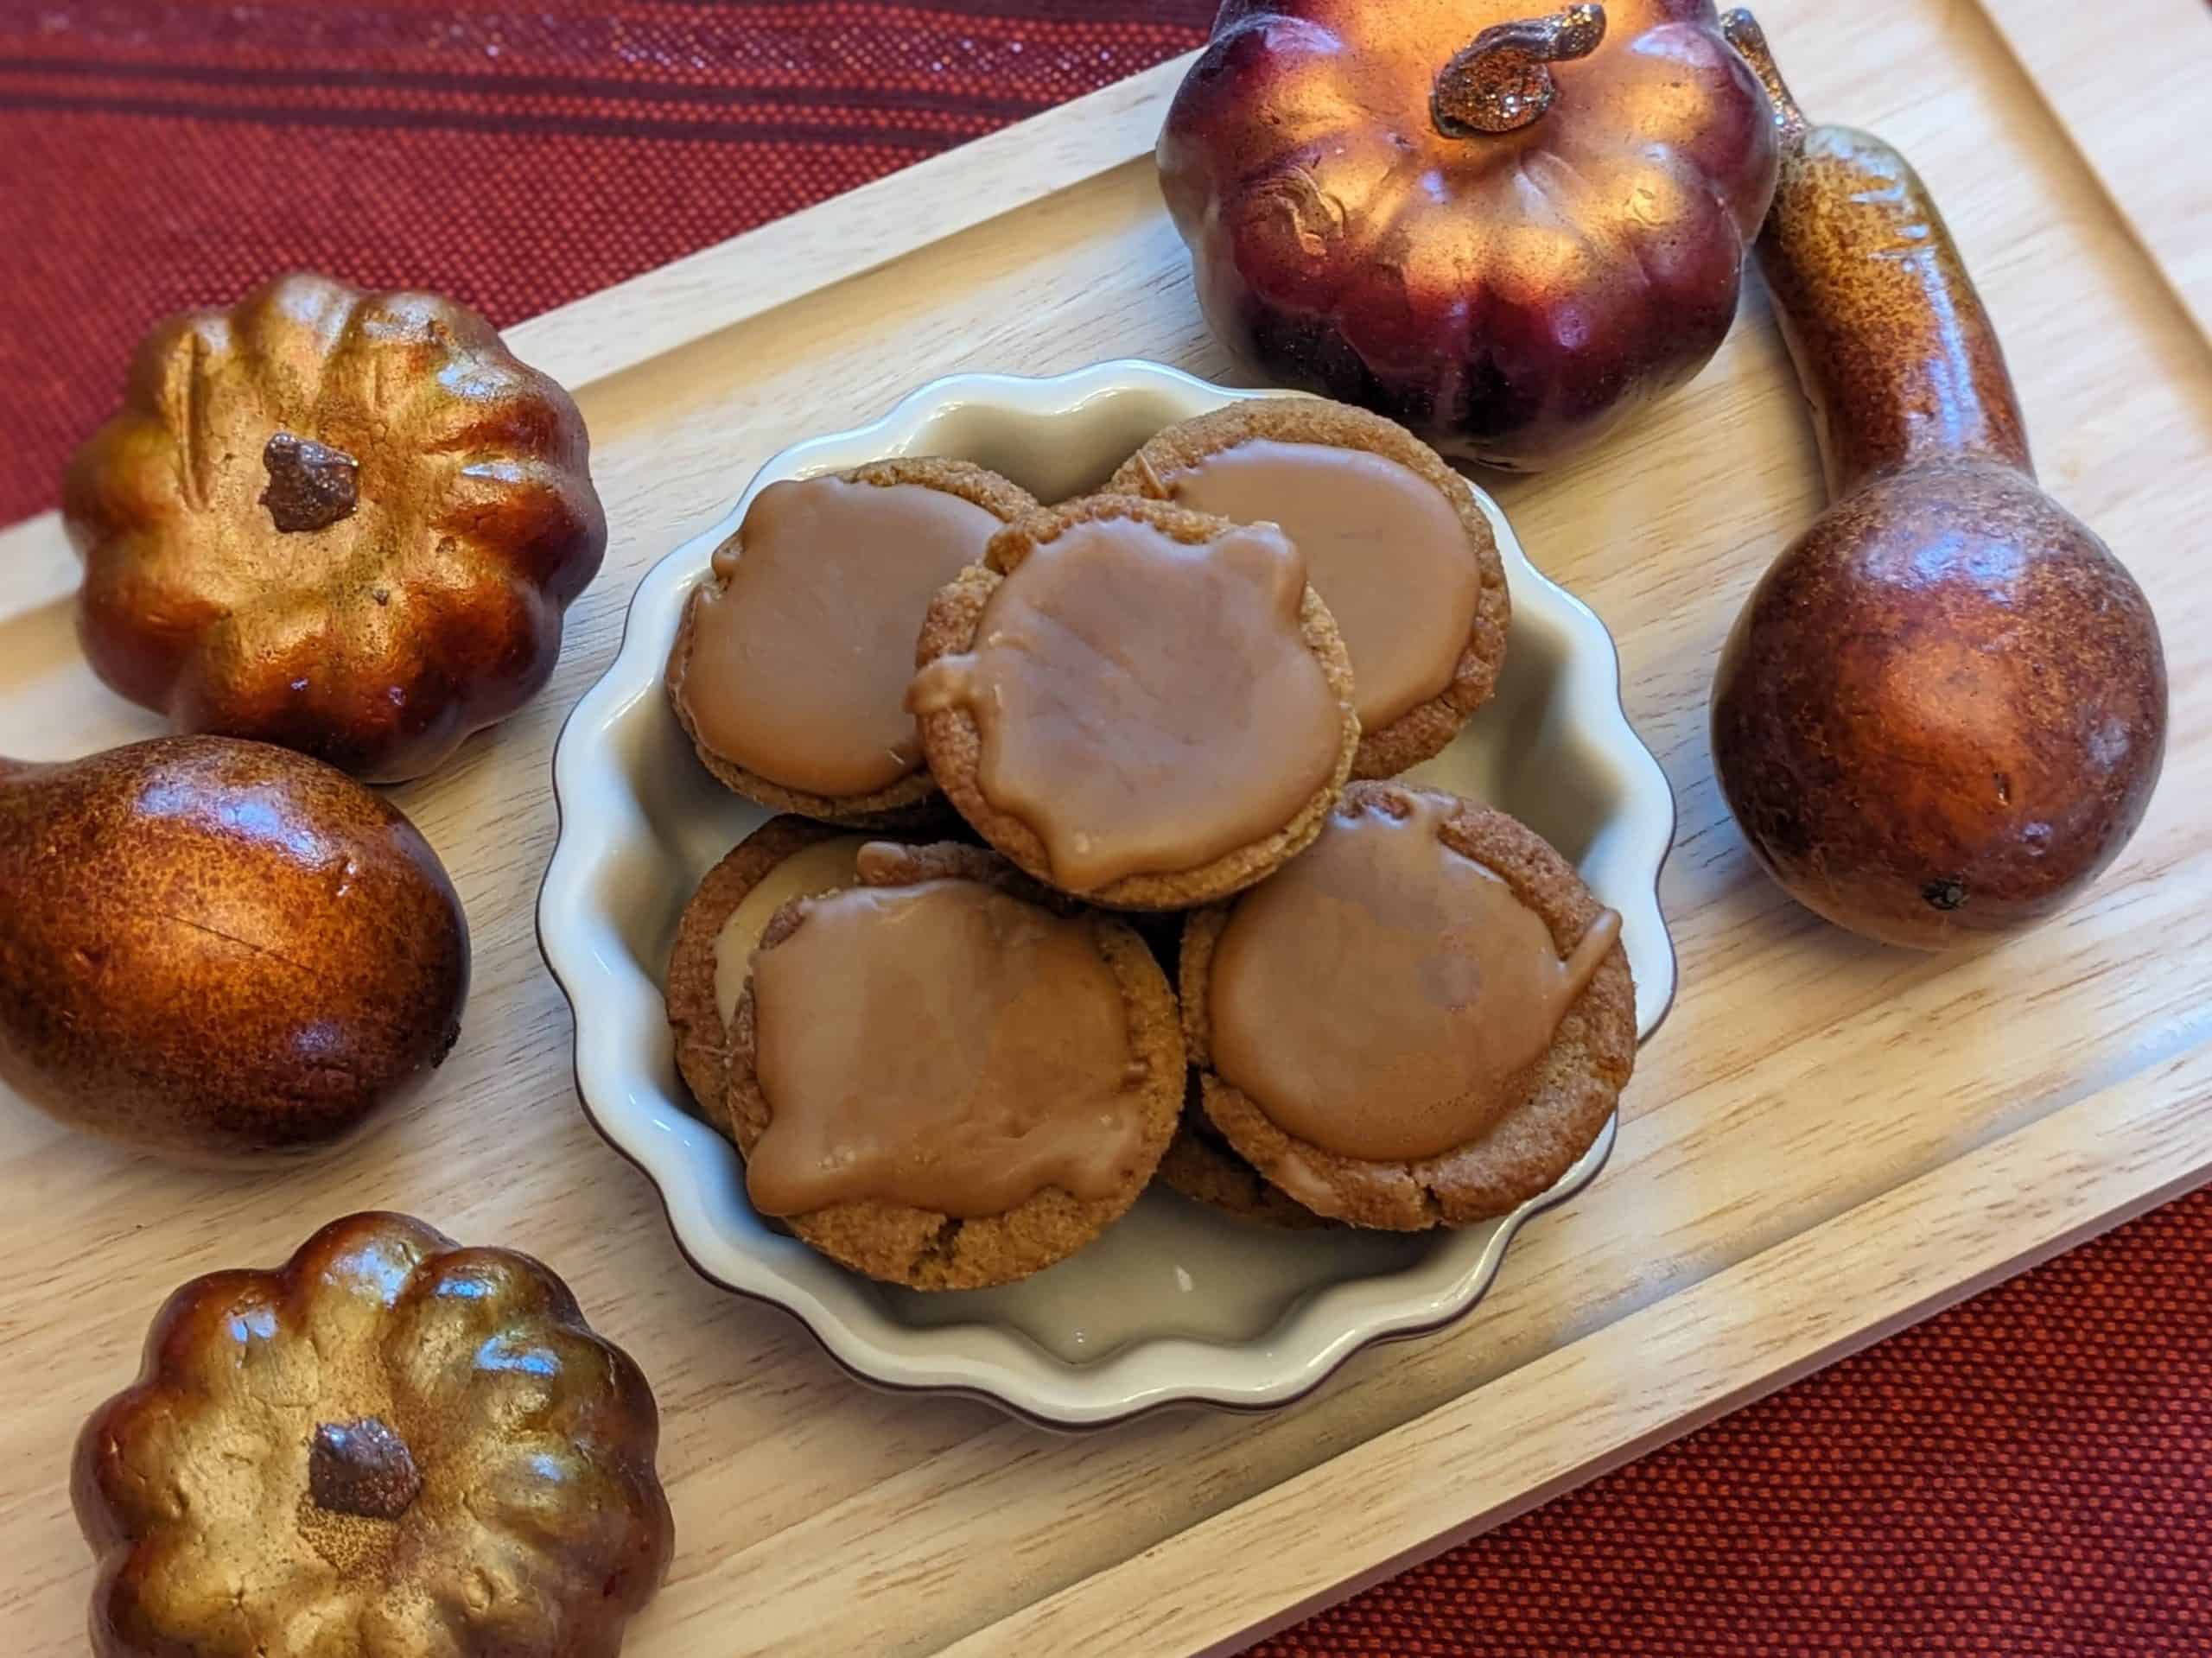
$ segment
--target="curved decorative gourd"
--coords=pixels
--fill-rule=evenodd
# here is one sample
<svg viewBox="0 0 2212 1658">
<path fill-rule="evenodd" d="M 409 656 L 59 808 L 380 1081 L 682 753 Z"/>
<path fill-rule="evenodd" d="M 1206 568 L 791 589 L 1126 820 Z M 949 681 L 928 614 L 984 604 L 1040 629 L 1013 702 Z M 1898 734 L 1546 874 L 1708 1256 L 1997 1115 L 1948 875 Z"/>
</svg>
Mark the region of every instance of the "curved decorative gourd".
<svg viewBox="0 0 2212 1658">
<path fill-rule="evenodd" d="M 1808 124 L 1782 80 L 1755 21 L 1736 10 L 1725 28 L 1766 86 L 1782 143 L 1781 177 L 1757 255 L 1817 426 L 1833 504 L 1758 583 L 1726 645 L 1713 696 L 1713 743 L 1722 791 L 1758 856 L 1795 897 L 1830 920 L 1879 940 L 1929 949 L 2029 925 L 2062 905 L 2115 858 L 2142 818 L 2162 764 L 2168 698 L 2162 647 L 2146 597 L 2101 540 L 2037 486 L 2021 412 L 1993 327 L 1928 190 L 1901 154 L 1869 134 Z"/>
</svg>

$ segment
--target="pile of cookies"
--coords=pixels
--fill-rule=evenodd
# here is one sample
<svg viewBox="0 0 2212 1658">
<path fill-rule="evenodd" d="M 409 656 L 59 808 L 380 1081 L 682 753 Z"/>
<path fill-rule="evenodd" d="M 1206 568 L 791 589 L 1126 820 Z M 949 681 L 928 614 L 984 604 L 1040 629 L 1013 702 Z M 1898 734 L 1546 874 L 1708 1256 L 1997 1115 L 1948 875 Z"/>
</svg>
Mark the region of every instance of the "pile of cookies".
<svg viewBox="0 0 2212 1658">
<path fill-rule="evenodd" d="M 671 704 L 706 766 L 730 789 L 779 812 L 706 876 L 682 917 L 666 991 L 681 1071 L 705 1112 L 738 1146 L 754 1208 L 849 1268 L 920 1289 L 978 1287 L 1027 1276 L 1090 1242 L 1157 1176 L 1185 1196 L 1263 1223 L 1423 1229 L 1497 1216 L 1553 1185 L 1599 1134 L 1634 1064 L 1634 996 L 1618 923 L 1541 836 L 1489 807 L 1390 778 L 1441 752 L 1492 692 L 1505 650 L 1509 597 L 1496 542 L 1468 485 L 1401 426 L 1318 399 L 1245 401 L 1160 432 L 1096 495 L 1046 506 L 999 475 L 949 459 L 899 460 L 763 489 L 688 605 L 666 672 Z"/>
</svg>

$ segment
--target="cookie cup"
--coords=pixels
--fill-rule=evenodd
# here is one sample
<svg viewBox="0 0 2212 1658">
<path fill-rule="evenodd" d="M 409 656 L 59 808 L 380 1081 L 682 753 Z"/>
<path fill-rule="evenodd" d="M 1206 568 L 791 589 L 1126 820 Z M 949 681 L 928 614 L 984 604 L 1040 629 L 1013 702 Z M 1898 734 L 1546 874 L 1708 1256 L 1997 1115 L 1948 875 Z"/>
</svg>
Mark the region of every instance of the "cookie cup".
<svg viewBox="0 0 2212 1658">
<path fill-rule="evenodd" d="M 944 823 L 950 816 L 925 763 L 881 789 L 855 796 L 831 797 L 787 786 L 714 752 L 702 739 L 682 695 L 690 664 L 697 611 L 712 576 L 686 600 L 664 680 L 670 703 L 703 766 L 726 788 L 772 810 L 861 829 L 916 829 Z M 933 489 L 963 499 L 1010 524 L 1038 505 L 1032 495 L 995 473 L 969 462 L 936 456 L 881 461 L 834 474 L 846 482 L 882 487 L 907 485 Z M 742 545 L 742 525 L 723 543 Z M 855 602 L 867 602 L 865 594 L 849 595 Z"/>
<path fill-rule="evenodd" d="M 1617 943 L 1560 1020 L 1547 1052 L 1536 1061 L 1523 1098 L 1503 1112 L 1478 1138 L 1433 1157 L 1409 1161 L 1370 1161 L 1328 1150 L 1283 1131 L 1262 1106 L 1213 1070 L 1209 984 L 1214 954 L 1234 906 L 1223 905 L 1191 917 L 1184 931 L 1179 976 L 1185 1039 L 1199 1083 L 1202 1109 L 1231 1150 L 1297 1203 L 1317 1214 L 1363 1227 L 1408 1231 L 1471 1225 L 1506 1213 L 1552 1187 L 1591 1146 L 1611 1116 L 1633 1069 L 1637 1044 L 1636 995 L 1625 953 Z M 1454 797 L 1369 781 L 1347 791 L 1348 804 L 1419 793 L 1454 804 L 1437 832 L 1442 843 L 1503 879 L 1517 900 L 1541 919 L 1562 957 L 1571 951 L 1604 909 L 1571 865 L 1536 833 L 1504 814 Z"/>
<path fill-rule="evenodd" d="M 1024 878 L 1002 859 L 975 847 L 943 843 L 906 848 L 883 886 L 951 879 L 982 883 L 1061 914 L 1087 914 L 1096 946 L 1122 991 L 1132 1060 L 1142 1068 L 1140 1153 L 1122 1186 L 1109 1197 L 1087 1201 L 1049 1185 L 1001 1215 L 961 1218 L 886 1200 L 839 1203 L 785 1220 L 793 1236 L 830 1259 L 873 1279 L 921 1290 L 975 1289 L 1014 1282 L 1053 1264 L 1088 1244 L 1128 1209 L 1149 1182 L 1173 1134 L 1184 1093 L 1185 1059 L 1174 996 L 1143 939 L 1123 922 L 1077 906 Z M 712 1118 L 748 1158 L 773 1120 L 773 1111 L 759 1083 L 754 998 L 749 973 L 729 1026 L 727 1083 Z M 760 952 L 772 950 L 800 925 L 800 905 L 795 900 L 776 912 L 763 937 Z"/>
<path fill-rule="evenodd" d="M 1444 496 L 1465 533 L 1478 568 L 1478 594 L 1465 644 L 1444 689 L 1378 727 L 1362 730 L 1351 774 L 1354 779 L 1391 778 L 1443 752 L 1473 713 L 1491 699 L 1503 665 L 1512 607 L 1497 539 L 1471 486 L 1440 454 L 1402 425 L 1363 409 L 1319 398 L 1271 397 L 1228 404 L 1163 429 L 1116 473 L 1107 487 L 1110 492 L 1160 499 L 1175 474 L 1249 441 L 1265 441 L 1363 451 L 1403 466 Z"/>
</svg>

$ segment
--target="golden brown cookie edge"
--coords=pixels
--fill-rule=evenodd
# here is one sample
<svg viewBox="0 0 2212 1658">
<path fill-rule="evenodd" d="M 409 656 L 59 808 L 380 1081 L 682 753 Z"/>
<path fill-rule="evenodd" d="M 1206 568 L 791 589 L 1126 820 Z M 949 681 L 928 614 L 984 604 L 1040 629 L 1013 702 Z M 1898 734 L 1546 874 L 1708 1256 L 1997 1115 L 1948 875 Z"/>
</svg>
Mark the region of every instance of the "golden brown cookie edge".
<svg viewBox="0 0 2212 1658">
<path fill-rule="evenodd" d="M 1311 1230 L 1339 1224 L 1304 1207 L 1226 1146 L 1218 1142 L 1201 1109 L 1193 1106 L 1185 1110 L 1160 1164 L 1158 1178 L 1165 1185 L 1185 1198 L 1237 1219 L 1280 1230 Z"/>
<path fill-rule="evenodd" d="M 726 1083 L 728 1041 L 715 992 L 715 943 L 723 924 L 755 886 L 775 867 L 803 849 L 850 831 L 796 816 L 784 815 L 760 825 L 725 854 L 702 879 L 682 912 L 669 960 L 664 995 L 679 1073 L 705 1116 L 718 1124 Z"/>
<path fill-rule="evenodd" d="M 1212 955 L 1231 906 L 1224 903 L 1187 914 L 1179 934 L 1176 975 L 1191 1080 L 1177 1135 L 1162 1163 L 1160 1178 L 1185 1197 L 1242 1218 L 1285 1229 L 1305 1229 L 1338 1223 L 1318 1214 L 1270 1181 L 1232 1147 L 1204 1114 L 1203 1080 L 1210 1063 L 1206 995 Z"/>
</svg>

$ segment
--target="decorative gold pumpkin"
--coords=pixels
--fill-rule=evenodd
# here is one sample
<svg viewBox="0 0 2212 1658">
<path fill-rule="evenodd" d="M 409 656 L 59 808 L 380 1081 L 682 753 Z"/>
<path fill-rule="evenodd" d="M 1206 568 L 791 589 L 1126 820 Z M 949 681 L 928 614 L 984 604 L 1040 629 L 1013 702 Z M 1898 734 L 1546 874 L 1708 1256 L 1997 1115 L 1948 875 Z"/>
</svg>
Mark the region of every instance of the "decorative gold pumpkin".
<svg viewBox="0 0 2212 1658">
<path fill-rule="evenodd" d="M 658 1412 L 644 1376 L 623 1352 L 589 1331 L 564 1284 L 535 1260 L 499 1248 L 462 1248 L 418 1220 L 373 1212 L 337 1221 L 314 1236 L 281 1270 L 219 1272 L 179 1289 L 152 1326 L 141 1380 L 93 1414 L 79 1442 L 73 1496 L 81 1527 L 100 1564 L 89 1623 L 97 1658 L 613 1658 L 626 1624 L 660 1585 L 672 1547 L 671 1519 L 655 1471 Z"/>
<path fill-rule="evenodd" d="M 124 696 L 166 715 L 180 730 L 255 739 L 302 750 L 373 782 L 413 778 L 442 763 L 468 734 L 516 711 L 544 684 L 559 654 L 564 612 L 601 566 L 606 521 L 589 476 L 584 422 L 562 387 L 514 359 L 484 318 L 453 301 L 422 293 L 366 293 L 320 276 L 279 276 L 227 309 L 190 313 L 162 324 L 140 347 L 122 409 L 74 456 L 65 484 L 64 520 L 86 566 L 78 612 L 79 638 L 99 676 Z"/>
</svg>

